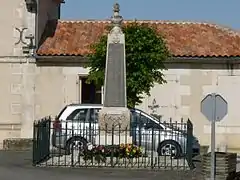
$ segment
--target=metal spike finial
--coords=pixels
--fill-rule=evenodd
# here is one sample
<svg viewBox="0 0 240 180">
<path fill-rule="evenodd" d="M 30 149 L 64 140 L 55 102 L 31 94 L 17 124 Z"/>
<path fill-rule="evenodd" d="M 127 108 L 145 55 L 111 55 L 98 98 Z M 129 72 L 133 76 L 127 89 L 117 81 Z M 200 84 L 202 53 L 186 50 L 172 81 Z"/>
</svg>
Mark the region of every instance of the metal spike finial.
<svg viewBox="0 0 240 180">
<path fill-rule="evenodd" d="M 122 15 L 121 17 L 119 13 L 120 11 L 120 5 L 117 3 L 116 2 L 113 6 L 113 16 L 111 17 L 111 21 L 114 26 L 116 26 L 120 27 L 123 20 Z"/>
</svg>

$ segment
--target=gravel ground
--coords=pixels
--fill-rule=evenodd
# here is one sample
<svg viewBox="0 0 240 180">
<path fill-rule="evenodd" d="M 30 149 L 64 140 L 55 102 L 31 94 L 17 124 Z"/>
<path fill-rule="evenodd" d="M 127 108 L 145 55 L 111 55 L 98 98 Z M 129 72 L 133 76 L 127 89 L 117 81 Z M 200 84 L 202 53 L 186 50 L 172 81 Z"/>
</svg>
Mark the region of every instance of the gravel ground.
<svg viewBox="0 0 240 180">
<path fill-rule="evenodd" d="M 197 167 L 194 171 L 176 171 L 172 170 L 166 171 L 135 170 L 129 170 L 125 169 L 119 170 L 120 169 L 91 168 L 46 168 L 32 167 L 31 163 L 32 153 L 30 152 L 14 152 L 0 151 L 0 180 L 11 180 L 14 178 L 20 178 L 26 180 L 33 180 L 31 179 L 40 180 L 44 179 L 47 180 L 63 180 L 68 179 L 75 180 L 107 180 L 105 179 L 113 180 L 111 179 L 120 180 L 130 178 L 133 180 L 142 180 L 140 179 L 157 180 L 161 179 L 168 180 L 203 180 L 200 174 L 201 170 L 199 164 L 200 163 L 196 163 Z"/>
</svg>

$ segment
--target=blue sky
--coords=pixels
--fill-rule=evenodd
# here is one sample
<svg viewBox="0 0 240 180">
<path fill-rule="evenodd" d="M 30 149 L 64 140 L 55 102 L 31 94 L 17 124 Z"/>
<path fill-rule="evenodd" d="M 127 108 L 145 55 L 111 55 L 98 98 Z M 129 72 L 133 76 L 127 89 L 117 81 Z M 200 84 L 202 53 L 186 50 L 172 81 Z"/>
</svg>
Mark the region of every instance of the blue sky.
<svg viewBox="0 0 240 180">
<path fill-rule="evenodd" d="M 222 25 L 230 27 L 234 29 L 240 29 L 240 0 L 174 0 L 118 0 L 117 2 L 120 4 L 121 10 L 121 15 L 126 19 L 156 20 L 183 20 L 211 22 Z M 65 0 L 66 3 L 62 5 L 61 19 L 81 20 L 92 19 L 104 19 L 109 18 L 112 14 L 112 6 L 116 1 L 117 0 Z"/>
</svg>

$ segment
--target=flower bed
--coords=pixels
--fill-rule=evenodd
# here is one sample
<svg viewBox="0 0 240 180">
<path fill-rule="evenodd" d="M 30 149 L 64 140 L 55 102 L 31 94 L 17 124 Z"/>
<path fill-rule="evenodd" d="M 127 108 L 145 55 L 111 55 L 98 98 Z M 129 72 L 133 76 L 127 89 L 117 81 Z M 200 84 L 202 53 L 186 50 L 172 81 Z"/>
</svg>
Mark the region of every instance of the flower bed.
<svg viewBox="0 0 240 180">
<path fill-rule="evenodd" d="M 109 157 L 125 158 L 131 159 L 134 158 L 142 157 L 143 156 L 142 149 L 139 147 L 132 144 L 123 144 L 119 145 L 97 145 L 93 146 L 90 150 L 86 150 L 83 154 L 84 157 L 83 158 L 85 161 L 94 159 L 99 162 L 106 162 L 106 158 Z"/>
</svg>

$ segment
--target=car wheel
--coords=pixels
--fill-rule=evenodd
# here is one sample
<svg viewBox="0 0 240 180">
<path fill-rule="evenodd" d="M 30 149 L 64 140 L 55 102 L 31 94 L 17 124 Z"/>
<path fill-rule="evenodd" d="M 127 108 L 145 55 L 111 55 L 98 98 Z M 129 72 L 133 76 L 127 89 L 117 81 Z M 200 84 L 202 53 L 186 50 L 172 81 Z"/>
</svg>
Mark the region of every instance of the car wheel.
<svg viewBox="0 0 240 180">
<path fill-rule="evenodd" d="M 71 138 L 67 143 L 66 146 L 66 150 L 67 154 L 72 154 L 70 153 L 78 151 L 77 152 L 77 153 L 81 153 L 80 154 L 84 152 L 85 149 L 86 151 L 87 146 L 87 142 L 84 138 L 78 137 L 73 137 L 75 138 Z"/>
<path fill-rule="evenodd" d="M 171 156 L 173 158 L 180 158 L 181 154 L 181 149 L 180 145 L 176 142 L 171 140 L 169 141 L 165 141 L 161 143 L 160 144 L 158 148 L 158 155 L 161 156 Z"/>
</svg>

